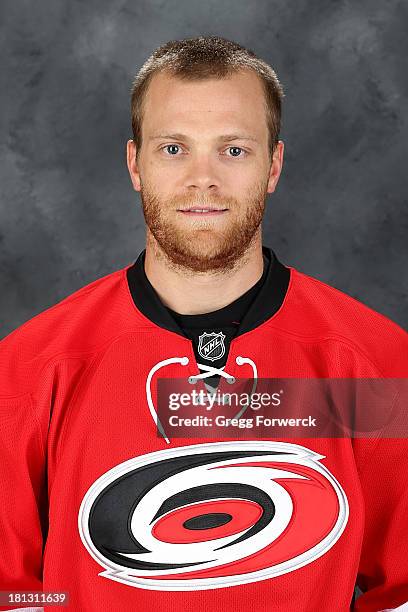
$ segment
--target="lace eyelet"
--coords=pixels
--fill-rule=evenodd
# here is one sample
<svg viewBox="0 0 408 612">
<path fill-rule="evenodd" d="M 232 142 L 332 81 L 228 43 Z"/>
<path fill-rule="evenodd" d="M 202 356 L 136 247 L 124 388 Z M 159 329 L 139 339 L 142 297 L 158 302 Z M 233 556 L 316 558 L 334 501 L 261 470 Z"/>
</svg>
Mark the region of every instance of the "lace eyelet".
<svg viewBox="0 0 408 612">
<path fill-rule="evenodd" d="M 227 381 L 230 385 L 231 384 L 235 383 L 235 377 L 232 376 L 228 378 Z"/>
<path fill-rule="evenodd" d="M 196 384 L 197 381 L 195 377 L 193 376 L 189 376 L 188 378 L 188 382 L 191 384 Z"/>
</svg>

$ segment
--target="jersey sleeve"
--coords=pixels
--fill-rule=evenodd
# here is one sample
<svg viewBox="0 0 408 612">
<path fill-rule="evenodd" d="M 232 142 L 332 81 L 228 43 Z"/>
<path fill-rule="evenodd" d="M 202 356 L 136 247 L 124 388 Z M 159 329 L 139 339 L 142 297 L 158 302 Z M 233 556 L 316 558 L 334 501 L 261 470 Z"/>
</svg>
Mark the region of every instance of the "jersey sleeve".
<svg viewBox="0 0 408 612">
<path fill-rule="evenodd" d="M 93 353 L 87 344 L 84 350 L 81 343 L 84 336 L 78 326 L 85 325 L 76 308 L 71 308 L 73 302 L 68 300 L 68 307 L 63 306 L 64 302 L 55 305 L 32 318 L 3 338 L 0 343 L 0 591 L 44 591 L 43 578 L 44 556 L 48 534 L 49 501 L 48 497 L 50 468 L 58 452 L 58 432 L 53 438 L 49 433 L 61 423 L 70 400 L 88 364 L 87 357 L 92 361 Z M 0 603 L 0 610 L 17 610 L 22 607 L 20 602 L 16 601 L 7 606 Z M 26 602 L 37 612 L 42 612 L 41 602 Z M 71 320 L 76 331 L 76 340 L 72 346 Z M 60 421 L 54 415 L 59 415 Z"/>
<path fill-rule="evenodd" d="M 0 591 L 42 591 L 42 559 L 46 525 L 46 505 L 45 462 L 44 451 L 39 428 L 30 394 L 17 397 L 0 397 L 0 538 L 1 544 L 0 567 Z M 16 610 L 16 602 L 12 605 L 0 605 L 0 610 Z M 43 608 L 32 608 L 37 611 Z"/>
<path fill-rule="evenodd" d="M 363 592 L 357 600 L 354 608 L 356 612 L 385 612 L 391 610 L 408 611 L 408 491 L 408 440 L 403 438 L 382 438 L 372 442 L 372 447 L 361 473 L 361 483 L 365 504 L 365 528 L 357 580 L 357 584 Z M 365 443 L 360 441 L 360 447 Z"/>
</svg>

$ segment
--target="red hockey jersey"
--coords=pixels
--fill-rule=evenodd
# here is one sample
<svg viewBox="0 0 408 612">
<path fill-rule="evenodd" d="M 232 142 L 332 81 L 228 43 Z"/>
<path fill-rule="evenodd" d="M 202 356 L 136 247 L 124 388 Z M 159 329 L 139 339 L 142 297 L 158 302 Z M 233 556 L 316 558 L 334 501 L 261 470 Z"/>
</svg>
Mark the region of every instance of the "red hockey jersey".
<svg viewBox="0 0 408 612">
<path fill-rule="evenodd" d="M 190 612 L 268 611 L 311 612 L 403 610 L 408 600 L 408 445 L 406 439 L 287 438 L 166 438 L 158 436 L 155 387 L 157 377 L 199 377 L 209 370 L 197 362 L 190 340 L 174 329 L 157 296 L 140 283 L 142 259 L 89 284 L 19 327 L 0 342 L 0 542 L 0 591 L 68 592 L 67 607 L 37 603 L 33 610 Z M 219 385 L 225 384 L 225 376 L 252 377 L 255 365 L 259 378 L 407 378 L 408 366 L 408 334 L 393 322 L 340 291 L 280 262 L 272 251 L 273 265 L 265 290 L 251 307 L 251 316 L 232 341 Z M 364 593 L 353 603 L 353 593 L 356 582 Z M 0 607 L 3 611 L 21 608 L 16 603 Z"/>
</svg>

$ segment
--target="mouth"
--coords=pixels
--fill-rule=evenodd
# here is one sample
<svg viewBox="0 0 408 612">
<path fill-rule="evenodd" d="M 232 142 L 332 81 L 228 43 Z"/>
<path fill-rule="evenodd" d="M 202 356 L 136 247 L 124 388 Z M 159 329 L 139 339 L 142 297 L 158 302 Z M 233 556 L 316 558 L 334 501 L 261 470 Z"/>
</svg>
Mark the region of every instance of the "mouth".
<svg viewBox="0 0 408 612">
<path fill-rule="evenodd" d="M 228 208 L 205 207 L 192 207 L 184 209 L 179 209 L 177 210 L 185 215 L 208 216 L 214 216 L 222 214 L 228 211 Z"/>
</svg>

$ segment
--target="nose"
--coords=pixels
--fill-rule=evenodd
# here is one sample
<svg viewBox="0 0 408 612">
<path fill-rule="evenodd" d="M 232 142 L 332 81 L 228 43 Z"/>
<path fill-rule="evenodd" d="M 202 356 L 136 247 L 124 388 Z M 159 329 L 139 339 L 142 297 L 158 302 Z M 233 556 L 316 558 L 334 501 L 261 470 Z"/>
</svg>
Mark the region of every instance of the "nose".
<svg viewBox="0 0 408 612">
<path fill-rule="evenodd" d="M 214 161 L 209 154 L 201 154 L 199 155 L 191 156 L 186 172 L 185 183 L 185 187 L 190 190 L 195 190 L 206 191 L 210 189 L 213 190 L 220 187 L 220 179 L 216 170 Z"/>
</svg>

